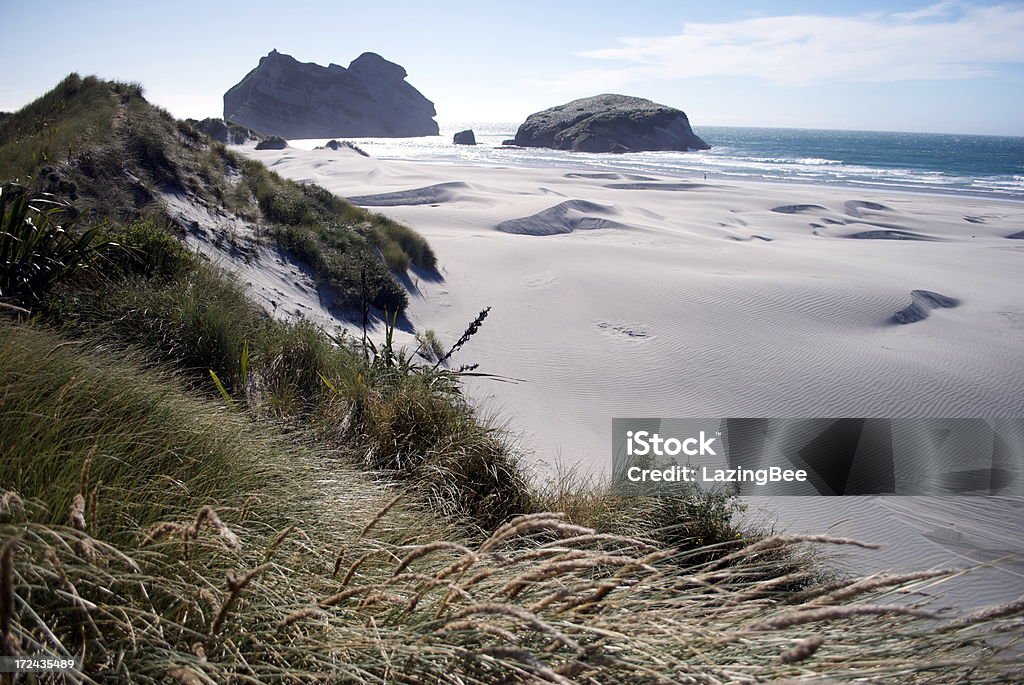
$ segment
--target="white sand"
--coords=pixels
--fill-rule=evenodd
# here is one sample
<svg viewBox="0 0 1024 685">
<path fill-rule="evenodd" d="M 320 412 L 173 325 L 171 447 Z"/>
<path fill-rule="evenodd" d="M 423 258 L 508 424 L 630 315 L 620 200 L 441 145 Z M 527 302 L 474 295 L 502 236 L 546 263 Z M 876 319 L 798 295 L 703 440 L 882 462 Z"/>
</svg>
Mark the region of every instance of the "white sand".
<svg viewBox="0 0 1024 685">
<path fill-rule="evenodd" d="M 433 328 L 445 343 L 453 342 L 483 306 L 493 307 L 488 320 L 454 363 L 482 362 L 481 370 L 523 380 L 519 383 L 473 382 L 471 394 L 520 432 L 542 472 L 558 461 L 601 473 L 609 468 L 611 418 L 634 416 L 695 417 L 869 417 L 1024 416 L 1024 241 L 1005 237 L 1024 229 L 1024 203 L 843 188 L 600 174 L 558 169 L 492 168 L 374 160 L 348 151 L 241 150 L 288 178 L 311 181 L 410 225 L 426 236 L 438 255 L 444 281 L 414 279 L 409 318 L 417 329 Z M 781 527 L 852 535 L 889 544 L 887 550 L 856 561 L 868 569 L 989 561 L 1004 550 L 1019 557 L 978 575 L 967 590 L 950 583 L 950 596 L 968 605 L 1024 593 L 1024 507 L 1019 500 L 987 498 L 785 498 L 767 503 Z M 932 310 L 928 319 L 907 325 L 891 324 L 892 314 L 910 304 L 914 289 L 934 291 L 961 301 L 956 308 Z M 918 239 L 855 239 L 861 234 Z"/>
</svg>

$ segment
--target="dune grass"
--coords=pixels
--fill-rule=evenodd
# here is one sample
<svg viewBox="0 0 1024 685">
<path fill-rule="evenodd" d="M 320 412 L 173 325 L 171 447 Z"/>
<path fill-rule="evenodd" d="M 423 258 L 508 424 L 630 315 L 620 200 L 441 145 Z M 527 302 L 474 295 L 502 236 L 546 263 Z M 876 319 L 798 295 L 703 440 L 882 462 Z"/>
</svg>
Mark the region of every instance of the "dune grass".
<svg viewBox="0 0 1024 685">
<path fill-rule="evenodd" d="M 427 242 L 410 228 L 350 204 L 319 187 L 285 180 L 259 163 L 241 158 L 185 121 L 176 121 L 170 114 L 146 101 L 138 84 L 124 84 L 71 74 L 50 92 L 0 122 L 0 179 L 19 179 L 36 192 L 46 192 L 74 202 L 81 211 L 86 225 L 160 219 L 164 213 L 160 198 L 168 193 L 221 212 L 231 213 L 256 226 L 255 234 L 269 236 L 311 268 L 319 283 L 334 291 L 341 308 L 356 308 L 362 297 L 364 280 L 371 305 L 382 311 L 403 311 L 407 304 L 406 292 L 394 277 L 413 267 L 434 272 L 437 260 Z"/>
<path fill-rule="evenodd" d="M 894 682 L 1018 682 L 1021 601 L 963 617 L 936 612 L 907 592 L 931 589 L 955 572 L 935 571 L 792 586 L 791 565 L 805 543 L 842 546 L 861 543 L 842 539 L 784 536 L 685 550 L 648 537 L 603 533 L 547 511 L 516 517 L 482 535 L 464 532 L 399 488 L 372 481 L 336 457 L 199 395 L 143 360 L 67 339 L 32 325 L 3 322 L 0 338 L 0 436 L 4 479 L 0 486 L 0 637 L 9 653 L 79 657 L 81 682 L 235 682 L 575 683 L 758 682 L 809 676 Z"/>
<path fill-rule="evenodd" d="M 116 102 L 110 89 L 99 87 L 100 81 L 94 77 L 81 77 L 77 74 L 71 74 L 59 83 L 54 89 L 16 113 L 9 114 L 0 121 L 0 179 L 27 181 L 41 167 L 61 161 L 73 156 L 84 148 L 101 140 L 115 112 Z"/>
</svg>

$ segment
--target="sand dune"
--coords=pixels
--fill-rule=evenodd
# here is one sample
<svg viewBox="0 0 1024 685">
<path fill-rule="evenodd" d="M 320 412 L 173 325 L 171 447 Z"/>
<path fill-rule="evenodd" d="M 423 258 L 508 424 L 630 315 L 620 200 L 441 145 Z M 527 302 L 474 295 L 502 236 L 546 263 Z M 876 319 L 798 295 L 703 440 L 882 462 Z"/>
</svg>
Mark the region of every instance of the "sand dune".
<svg viewBox="0 0 1024 685">
<path fill-rule="evenodd" d="M 508 233 L 524 235 L 544 236 L 560 234 L 580 230 L 592 230 L 606 228 L 623 228 L 627 225 L 603 217 L 618 215 L 618 210 L 613 207 L 583 200 L 569 200 L 527 217 L 502 221 L 496 225 L 497 230 Z"/>
<path fill-rule="evenodd" d="M 358 198 L 424 233 L 438 254 L 443 281 L 419 283 L 408 314 L 417 329 L 433 328 L 444 342 L 454 341 L 483 306 L 494 307 L 485 325 L 454 362 L 481 362 L 483 371 L 524 380 L 516 384 L 473 381 L 468 388 L 480 404 L 506 418 L 535 456 L 541 474 L 559 461 L 599 473 L 610 469 L 611 418 L 635 416 L 1024 417 L 1024 302 L 1018 292 L 1024 269 L 1024 247 L 1015 240 L 1024 221 L 1024 203 L 788 184 L 722 183 L 549 169 L 495 168 L 376 160 L 337 152 L 324 164 L 324 152 L 243 150 L 286 176 L 316 182 L 345 197 Z M 963 498 L 939 504 L 918 498 L 809 498 L 775 502 L 781 526 L 819 531 L 834 523 L 837 529 L 895 545 L 862 562 L 871 568 L 917 564 L 960 564 L 990 560 L 1001 535 L 1021 540 L 1022 501 Z M 1024 591 L 1019 560 L 992 571 L 993 593 L 1016 596 Z M 892 325 L 895 312 L 929 313 L 909 326 Z M 954 309 L 935 303 L 959 301 Z"/>
<path fill-rule="evenodd" d="M 410 190 L 347 198 L 352 202 L 365 207 L 375 207 L 431 204 L 445 202 L 459 197 L 457 191 L 469 188 L 468 184 L 456 181 L 437 184 L 430 186 Z"/>
</svg>

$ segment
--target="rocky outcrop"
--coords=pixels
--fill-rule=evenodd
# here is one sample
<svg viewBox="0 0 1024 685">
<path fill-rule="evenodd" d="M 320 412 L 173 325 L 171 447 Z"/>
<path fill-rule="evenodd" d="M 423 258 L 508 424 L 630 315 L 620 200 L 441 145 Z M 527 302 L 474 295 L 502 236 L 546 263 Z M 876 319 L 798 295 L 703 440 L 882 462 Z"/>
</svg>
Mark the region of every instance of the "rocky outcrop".
<svg viewBox="0 0 1024 685">
<path fill-rule="evenodd" d="M 226 144 L 242 144 L 254 140 L 262 140 L 263 136 L 248 128 L 234 124 L 229 124 L 218 118 L 207 118 L 202 120 L 187 119 L 186 122 L 199 131 L 207 135 L 213 140 Z"/>
<path fill-rule="evenodd" d="M 433 118 L 436 114 L 433 103 L 407 82 L 405 69 L 373 53 L 363 53 L 346 68 L 335 64 L 325 67 L 311 63 L 302 63 L 275 50 L 260 60 L 259 65 L 224 94 L 224 117 L 226 121 L 246 126 L 268 135 L 276 135 L 291 139 L 343 137 L 406 137 L 438 135 L 438 127 Z"/>
<path fill-rule="evenodd" d="M 256 150 L 282 150 L 288 147 L 288 141 L 279 136 L 271 136 L 261 141 L 256 145 Z"/>
<path fill-rule="evenodd" d="M 710 149 L 709 145 L 692 131 L 687 115 L 680 110 L 639 98 L 610 94 L 604 94 L 574 101 L 530 115 L 519 128 L 512 144 L 523 147 L 540 147 L 583 152 L 631 152 L 665 150 L 677 151 Z"/>
<path fill-rule="evenodd" d="M 475 134 L 471 128 L 466 130 L 460 131 L 454 134 L 453 140 L 453 144 L 458 145 L 465 145 L 476 146 Z"/>
<path fill-rule="evenodd" d="M 350 141 L 340 141 L 332 139 L 323 146 L 318 146 L 313 149 L 316 150 L 322 150 L 327 149 L 335 151 L 346 149 L 351 150 L 365 157 L 369 157 L 370 155 Z"/>
</svg>

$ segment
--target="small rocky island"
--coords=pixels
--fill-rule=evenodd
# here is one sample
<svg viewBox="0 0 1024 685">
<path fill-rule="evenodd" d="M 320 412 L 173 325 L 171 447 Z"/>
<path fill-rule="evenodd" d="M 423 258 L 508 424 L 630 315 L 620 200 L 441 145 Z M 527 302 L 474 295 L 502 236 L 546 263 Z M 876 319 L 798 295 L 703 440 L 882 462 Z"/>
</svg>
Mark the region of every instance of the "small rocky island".
<svg viewBox="0 0 1024 685">
<path fill-rule="evenodd" d="M 224 95 L 224 121 L 253 129 L 265 135 L 275 135 L 290 139 L 351 137 L 410 137 L 438 135 L 439 129 L 433 118 L 436 114 L 433 103 L 405 80 L 407 74 L 404 68 L 374 53 L 363 53 L 346 68 L 336 64 L 325 67 L 312 63 L 302 63 L 290 56 L 273 50 L 250 72 Z"/>
<path fill-rule="evenodd" d="M 458 145 L 467 145 L 472 146 L 476 145 L 476 141 L 474 131 L 471 129 L 467 129 L 455 133 L 453 137 L 453 144 Z"/>
<path fill-rule="evenodd" d="M 611 94 L 603 94 L 577 100 L 530 115 L 517 131 L 515 138 L 505 143 L 522 147 L 543 147 L 561 150 L 602 153 L 618 153 L 648 151 L 678 151 L 711 149 L 709 145 L 694 133 L 687 117 L 683 111 L 640 98 Z"/>
</svg>

